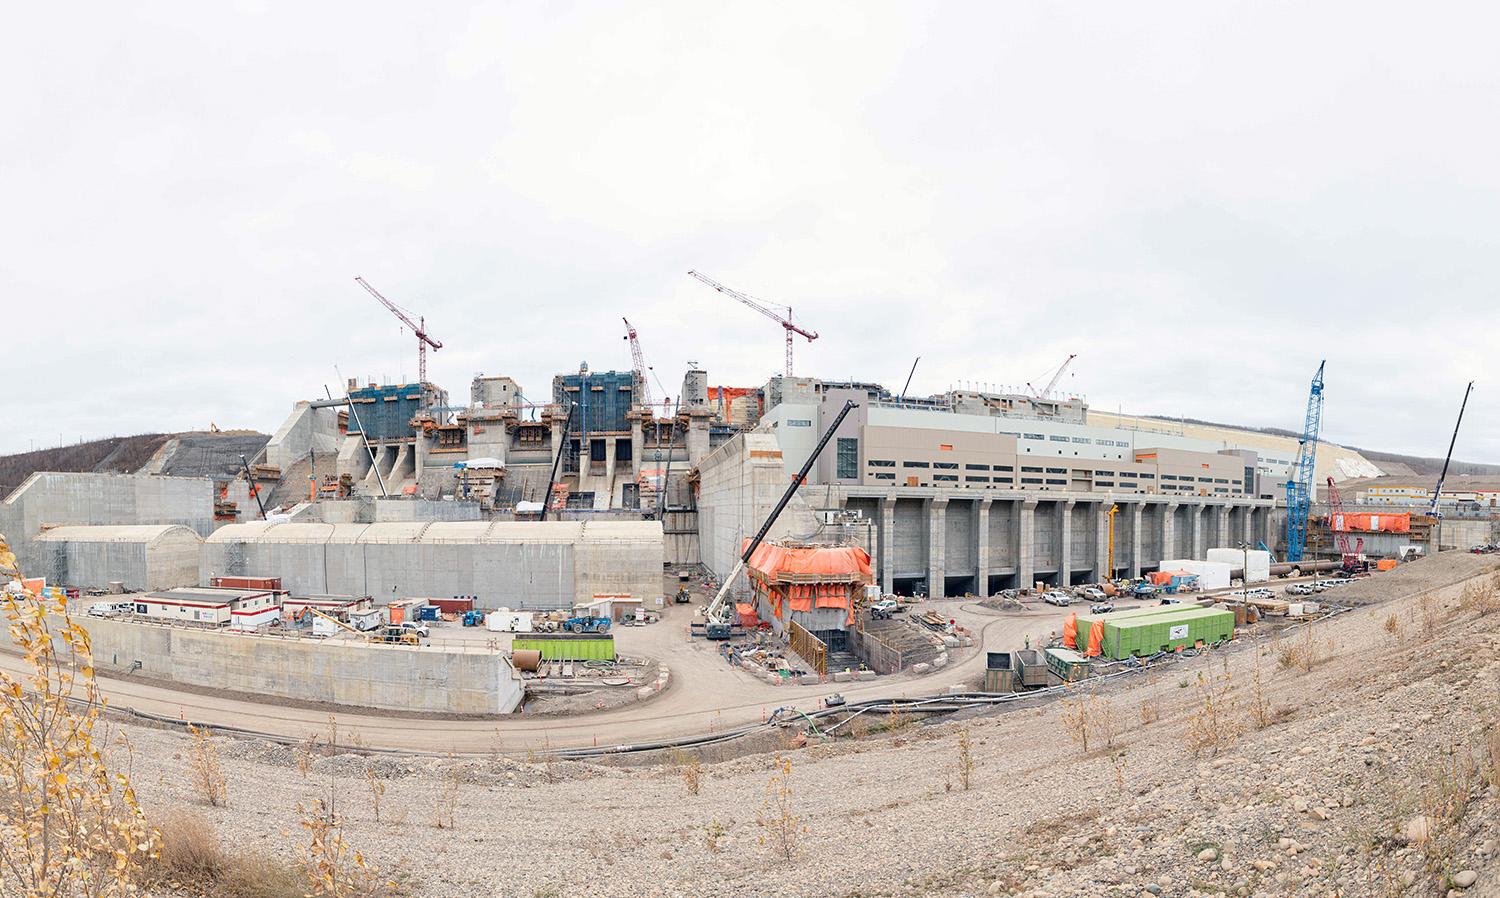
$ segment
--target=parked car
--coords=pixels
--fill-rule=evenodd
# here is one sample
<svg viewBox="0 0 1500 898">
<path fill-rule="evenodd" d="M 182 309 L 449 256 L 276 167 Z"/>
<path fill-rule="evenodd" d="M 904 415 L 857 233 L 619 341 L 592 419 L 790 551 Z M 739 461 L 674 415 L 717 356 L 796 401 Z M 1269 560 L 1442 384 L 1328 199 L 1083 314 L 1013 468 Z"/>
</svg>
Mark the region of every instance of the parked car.
<svg viewBox="0 0 1500 898">
<path fill-rule="evenodd" d="M 899 601 L 892 599 L 882 599 L 870 605 L 870 614 L 873 619 L 888 619 L 902 612 L 903 608 Z"/>
<path fill-rule="evenodd" d="M 1090 586 L 1080 589 L 1080 594 L 1085 598 L 1093 602 L 1103 602 L 1107 597 L 1105 593 L 1096 587 Z"/>
<path fill-rule="evenodd" d="M 1274 599 L 1275 595 L 1272 589 L 1266 588 L 1255 588 L 1242 593 L 1248 599 Z"/>
<path fill-rule="evenodd" d="M 1111 612 L 1115 609 L 1112 603 L 1106 601 L 1094 603 L 1090 607 L 1090 614 L 1106 614 Z"/>
<path fill-rule="evenodd" d="M 1071 605 L 1072 600 L 1070 596 L 1063 592 L 1055 590 L 1052 590 L 1045 593 L 1042 597 L 1045 602 L 1057 606 L 1067 606 Z"/>
<path fill-rule="evenodd" d="M 1290 585 L 1286 587 L 1285 591 L 1288 595 L 1301 596 L 1313 595 L 1315 591 L 1311 585 L 1299 583 Z"/>
<path fill-rule="evenodd" d="M 404 622 L 403 623 L 391 625 L 387 629 L 395 629 L 418 636 L 419 638 L 426 639 L 430 637 L 430 630 L 424 623 Z"/>
</svg>

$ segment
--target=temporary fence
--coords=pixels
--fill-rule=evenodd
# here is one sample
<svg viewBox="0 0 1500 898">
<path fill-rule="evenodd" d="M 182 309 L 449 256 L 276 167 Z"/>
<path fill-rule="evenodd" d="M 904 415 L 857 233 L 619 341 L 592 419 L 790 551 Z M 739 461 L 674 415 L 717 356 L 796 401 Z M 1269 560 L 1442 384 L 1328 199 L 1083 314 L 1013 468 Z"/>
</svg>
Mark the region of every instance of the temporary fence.
<svg viewBox="0 0 1500 898">
<path fill-rule="evenodd" d="M 794 621 L 790 621 L 788 625 L 790 647 L 801 657 L 821 676 L 826 675 L 827 653 L 827 645 L 820 639 Z"/>
</svg>

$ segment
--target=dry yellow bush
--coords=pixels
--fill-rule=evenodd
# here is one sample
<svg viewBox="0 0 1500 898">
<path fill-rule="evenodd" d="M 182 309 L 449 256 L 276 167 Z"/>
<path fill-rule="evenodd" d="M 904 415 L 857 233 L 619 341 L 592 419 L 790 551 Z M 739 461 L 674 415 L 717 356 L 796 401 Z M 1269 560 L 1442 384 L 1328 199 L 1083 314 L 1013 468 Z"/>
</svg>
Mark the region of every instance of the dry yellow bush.
<svg viewBox="0 0 1500 898">
<path fill-rule="evenodd" d="M 957 770 L 961 788 L 966 791 L 971 788 L 973 773 L 977 764 L 972 751 L 972 744 L 969 726 L 965 726 L 960 729 L 957 740 Z"/>
<path fill-rule="evenodd" d="M 223 773 L 217 749 L 208 728 L 189 724 L 188 729 L 192 739 L 188 760 L 191 779 L 203 799 L 211 806 L 217 807 L 227 804 L 227 782 Z"/>
<path fill-rule="evenodd" d="M 64 599 L 50 600 L 23 591 L 14 555 L 0 537 L 0 610 L 8 623 L 9 635 L 30 671 L 19 678 L 0 672 L 0 895 L 57 898 L 111 898 L 132 893 L 142 862 L 157 852 L 157 835 L 146 822 L 127 777 L 107 765 L 102 750 L 95 745 L 95 731 L 104 703 L 96 684 L 87 629 L 72 620 Z"/>
<path fill-rule="evenodd" d="M 756 818 L 762 832 L 758 842 L 784 861 L 792 861 L 796 856 L 799 836 L 806 834 L 809 830 L 795 810 L 794 795 L 791 783 L 792 762 L 789 758 L 779 757 L 767 785 L 767 795 L 761 810 Z"/>
<path fill-rule="evenodd" d="M 679 749 L 673 752 L 673 757 L 679 775 L 682 779 L 689 794 L 698 795 L 701 789 L 702 777 L 702 770 L 701 763 L 696 753 Z"/>
<path fill-rule="evenodd" d="M 381 878 L 380 872 L 371 866 L 360 852 L 350 847 L 345 841 L 340 819 L 329 811 L 320 798 L 313 806 L 298 806 L 302 826 L 309 836 L 309 844 L 305 847 L 307 892 L 308 898 L 379 898 L 396 893 L 397 883 Z"/>
<path fill-rule="evenodd" d="M 1189 747 L 1195 755 L 1205 751 L 1215 757 L 1237 739 L 1241 731 L 1234 714 L 1235 701 L 1232 695 L 1232 678 L 1226 662 L 1221 674 L 1206 677 L 1201 671 L 1197 677 L 1197 705 L 1189 716 L 1186 738 Z"/>
<path fill-rule="evenodd" d="M 158 821 L 160 851 L 144 865 L 140 885 L 146 894 L 191 894 L 225 898 L 286 898 L 307 893 L 307 883 L 300 868 L 267 855 L 224 851 L 209 823 L 195 814 L 170 814 Z"/>
</svg>

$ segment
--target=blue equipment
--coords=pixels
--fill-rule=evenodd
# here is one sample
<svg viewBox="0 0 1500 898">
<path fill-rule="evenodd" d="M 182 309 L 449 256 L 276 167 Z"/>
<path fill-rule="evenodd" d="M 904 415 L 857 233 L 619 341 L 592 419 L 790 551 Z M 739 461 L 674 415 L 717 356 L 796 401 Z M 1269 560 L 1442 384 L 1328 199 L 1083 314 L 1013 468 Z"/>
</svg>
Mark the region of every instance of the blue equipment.
<svg viewBox="0 0 1500 898">
<path fill-rule="evenodd" d="M 1311 504 L 1316 452 L 1321 425 L 1321 413 L 1323 405 L 1324 380 L 1323 376 L 1326 360 L 1322 360 L 1312 380 L 1303 434 L 1300 440 L 1297 459 L 1291 470 L 1291 477 L 1286 484 L 1287 512 L 1285 536 L 1286 546 L 1285 562 L 1295 563 L 1302 560 L 1307 536 L 1308 521 Z"/>
</svg>

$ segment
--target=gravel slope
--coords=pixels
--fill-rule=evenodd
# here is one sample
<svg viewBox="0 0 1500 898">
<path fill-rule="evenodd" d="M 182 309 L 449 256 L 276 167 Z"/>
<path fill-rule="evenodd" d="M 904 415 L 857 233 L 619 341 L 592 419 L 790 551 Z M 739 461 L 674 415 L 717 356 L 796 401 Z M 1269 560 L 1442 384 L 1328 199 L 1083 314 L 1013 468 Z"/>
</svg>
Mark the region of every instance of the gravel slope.
<svg viewBox="0 0 1500 898">
<path fill-rule="evenodd" d="M 1294 636 L 1172 666 L 1091 701 L 1094 721 L 1111 715 L 1120 733 L 1104 748 L 1096 731 L 1086 755 L 1071 736 L 1066 706 L 1054 705 L 835 745 L 789 746 L 791 806 L 805 828 L 790 862 L 759 844 L 775 754 L 757 755 L 703 767 L 700 793 L 690 794 L 679 771 L 501 759 L 456 761 L 346 755 L 315 759 L 304 776 L 296 748 L 220 740 L 231 791 L 228 808 L 204 808 L 184 775 L 187 741 L 176 733 L 115 725 L 133 741 L 136 784 L 148 811 L 164 814 L 186 805 L 213 822 L 225 842 L 296 856 L 296 803 L 333 793 L 352 843 L 385 867 L 401 870 L 419 896 L 781 896 L 1072 895 L 1439 895 L 1474 876 L 1463 896 L 1500 895 L 1500 808 L 1483 739 L 1500 722 L 1500 612 L 1483 617 L 1457 607 L 1464 583 L 1497 567 L 1491 559 L 1453 553 L 1415 563 L 1356 587 L 1364 607 L 1313 627 L 1312 648 L 1321 660 L 1307 671 L 1279 666 L 1279 655 L 1306 637 Z M 1217 752 L 1190 749 L 1186 736 L 1201 706 L 1200 673 L 1219 689 L 1223 718 L 1238 727 Z M 459 781 L 456 830 L 432 828 L 432 814 L 449 776 Z M 405 822 L 374 822 L 364 772 L 371 766 L 387 787 L 383 806 Z M 966 728 L 976 766 L 967 792 L 959 776 L 960 730 Z M 1257 729 L 1250 713 L 1259 694 L 1274 722 Z"/>
</svg>

